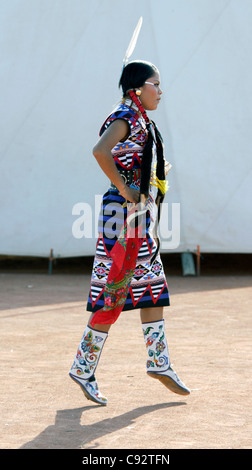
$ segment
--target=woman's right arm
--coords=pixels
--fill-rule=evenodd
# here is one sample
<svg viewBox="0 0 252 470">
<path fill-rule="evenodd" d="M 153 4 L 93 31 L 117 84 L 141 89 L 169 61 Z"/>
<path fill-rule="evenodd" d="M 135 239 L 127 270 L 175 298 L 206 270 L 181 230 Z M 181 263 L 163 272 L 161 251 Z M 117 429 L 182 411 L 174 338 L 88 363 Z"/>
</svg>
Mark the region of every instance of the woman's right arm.
<svg viewBox="0 0 252 470">
<path fill-rule="evenodd" d="M 131 202 L 138 203 L 139 201 L 139 191 L 128 187 L 116 167 L 111 151 L 115 146 L 119 142 L 124 140 L 127 136 L 129 132 L 128 123 L 124 120 L 120 119 L 116 119 L 108 128 L 103 134 L 93 149 L 93 154 L 101 168 L 106 175 L 118 189 L 120 194 L 127 200 Z"/>
</svg>

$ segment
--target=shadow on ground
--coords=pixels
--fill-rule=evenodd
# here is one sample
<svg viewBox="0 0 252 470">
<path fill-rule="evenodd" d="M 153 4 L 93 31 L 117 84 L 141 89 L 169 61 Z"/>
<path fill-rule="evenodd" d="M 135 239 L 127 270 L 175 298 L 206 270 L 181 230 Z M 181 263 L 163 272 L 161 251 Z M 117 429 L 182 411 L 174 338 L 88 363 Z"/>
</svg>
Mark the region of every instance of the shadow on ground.
<svg viewBox="0 0 252 470">
<path fill-rule="evenodd" d="M 120 430 L 133 424 L 136 419 L 141 416 L 161 409 L 178 406 L 187 404 L 184 402 L 172 402 L 168 403 L 164 403 L 147 406 L 138 407 L 130 411 L 115 417 L 102 420 L 90 425 L 80 424 L 81 420 L 83 421 L 83 414 L 89 410 L 98 407 L 94 405 L 72 409 L 58 410 L 56 415 L 55 424 L 48 427 L 36 437 L 32 440 L 23 445 L 20 449 L 77 449 L 85 446 L 85 448 L 93 448 L 96 446 L 88 447 L 87 444 L 103 436 Z"/>
</svg>

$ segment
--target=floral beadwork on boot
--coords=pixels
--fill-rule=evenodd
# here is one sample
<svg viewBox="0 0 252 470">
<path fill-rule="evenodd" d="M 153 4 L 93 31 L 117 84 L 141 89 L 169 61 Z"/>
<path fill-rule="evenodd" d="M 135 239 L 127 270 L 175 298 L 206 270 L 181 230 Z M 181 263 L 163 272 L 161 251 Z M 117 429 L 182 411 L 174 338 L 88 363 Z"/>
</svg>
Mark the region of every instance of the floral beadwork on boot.
<svg viewBox="0 0 252 470">
<path fill-rule="evenodd" d="M 83 338 L 77 351 L 76 357 L 77 361 L 74 365 L 74 368 L 77 368 L 76 373 L 79 375 L 85 374 L 83 373 L 89 374 L 93 373 L 94 369 L 95 369 L 98 357 L 98 352 L 100 354 L 101 348 L 97 345 L 103 341 L 102 337 L 97 335 L 93 335 L 93 332 L 90 330 Z"/>
<path fill-rule="evenodd" d="M 190 390 L 185 385 L 179 378 L 174 370 L 171 368 L 170 363 L 168 347 L 165 332 L 164 319 L 142 324 L 143 332 L 148 354 L 148 359 L 146 364 L 147 368 L 147 372 L 150 377 L 160 380 L 167 388 L 175 393 L 182 395 L 186 395 L 190 394 Z"/>
<path fill-rule="evenodd" d="M 107 333 L 95 330 L 87 326 L 85 330 L 76 353 L 73 364 L 69 373 L 70 377 L 80 386 L 86 398 L 100 404 L 105 405 L 107 404 L 107 399 L 100 392 L 94 375 L 105 342 L 108 335 Z"/>
<path fill-rule="evenodd" d="M 165 367 L 165 366 L 169 367 L 169 359 L 167 347 L 165 340 L 164 326 L 162 322 L 158 327 L 158 331 L 155 331 L 154 327 L 149 326 L 145 329 L 143 328 L 144 335 L 146 343 L 148 350 L 148 354 L 150 358 L 147 362 L 147 369 L 153 369 L 158 370 Z"/>
</svg>

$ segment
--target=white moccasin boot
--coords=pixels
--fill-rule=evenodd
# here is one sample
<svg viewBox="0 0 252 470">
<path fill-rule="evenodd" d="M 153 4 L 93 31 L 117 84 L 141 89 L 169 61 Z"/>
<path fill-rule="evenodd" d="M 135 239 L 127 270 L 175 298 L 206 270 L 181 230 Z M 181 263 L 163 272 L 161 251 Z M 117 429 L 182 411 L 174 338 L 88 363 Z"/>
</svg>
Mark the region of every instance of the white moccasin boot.
<svg viewBox="0 0 252 470">
<path fill-rule="evenodd" d="M 149 358 L 147 361 L 147 372 L 150 377 L 157 379 L 163 383 L 168 389 L 177 394 L 186 395 L 190 394 L 190 390 L 186 386 L 179 378 L 176 373 L 171 367 L 170 363 L 169 354 L 165 333 L 164 320 L 161 320 L 142 324 L 143 331 Z"/>
<path fill-rule="evenodd" d="M 94 375 L 103 347 L 108 335 L 107 333 L 95 330 L 87 326 L 85 330 L 76 354 L 73 364 L 69 373 L 70 377 L 80 386 L 86 398 L 102 405 L 107 405 L 107 398 L 103 396 L 100 392 Z"/>
</svg>

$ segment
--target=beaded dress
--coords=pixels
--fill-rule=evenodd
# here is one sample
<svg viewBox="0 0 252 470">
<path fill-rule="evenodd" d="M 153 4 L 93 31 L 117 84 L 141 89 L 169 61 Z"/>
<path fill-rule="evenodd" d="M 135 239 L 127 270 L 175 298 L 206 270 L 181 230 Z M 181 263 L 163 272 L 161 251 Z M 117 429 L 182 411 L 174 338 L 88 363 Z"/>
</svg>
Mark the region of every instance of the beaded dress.
<svg viewBox="0 0 252 470">
<path fill-rule="evenodd" d="M 155 240 L 152 234 L 152 229 L 155 222 L 156 213 L 155 196 L 155 187 L 151 185 L 147 206 L 146 228 L 140 241 L 133 274 L 130 279 L 124 304 L 122 311 L 157 306 L 170 306 L 168 287 L 164 272 L 163 266 Z M 93 265 L 89 295 L 87 306 L 88 311 L 96 312 L 104 307 L 105 298 L 104 292 L 108 277 L 113 261 L 110 253 L 116 242 L 127 217 L 127 203 L 112 184 L 103 197 L 98 224 L 98 237 Z M 131 175 L 131 186 L 140 189 L 141 160 L 148 133 L 144 119 L 137 113 L 130 99 L 118 105 L 107 118 L 100 130 L 100 137 L 115 119 L 124 119 L 129 125 L 129 134 L 124 142 L 119 142 L 112 150 L 114 161 L 119 171 L 123 171 L 126 176 Z M 155 164 L 155 148 L 154 150 L 153 167 Z M 156 252 L 155 260 L 151 261 Z"/>
</svg>

